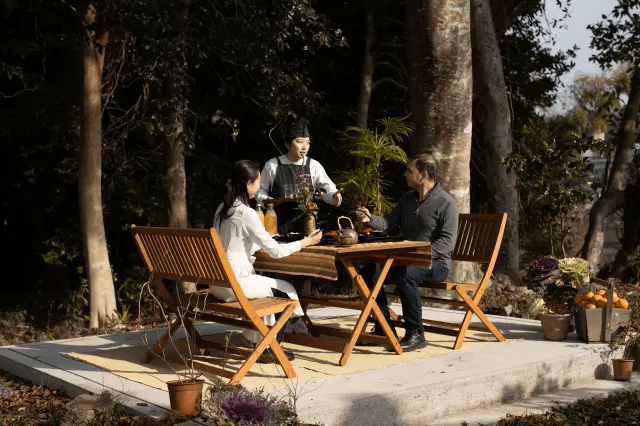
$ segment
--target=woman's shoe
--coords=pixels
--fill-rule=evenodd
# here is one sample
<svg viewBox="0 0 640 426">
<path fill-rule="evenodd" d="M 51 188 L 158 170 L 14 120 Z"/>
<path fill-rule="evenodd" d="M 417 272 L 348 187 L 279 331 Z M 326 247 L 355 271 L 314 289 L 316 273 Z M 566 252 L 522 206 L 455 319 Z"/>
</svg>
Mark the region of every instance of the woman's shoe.
<svg viewBox="0 0 640 426">
<path fill-rule="evenodd" d="M 284 353 L 288 360 L 291 361 L 295 360 L 295 355 L 293 352 L 284 350 Z M 261 355 L 256 362 L 261 364 L 272 363 L 272 362 L 264 360 Z M 268 348 L 263 355 L 266 353 L 267 355 L 276 357 L 272 353 Z"/>
</svg>

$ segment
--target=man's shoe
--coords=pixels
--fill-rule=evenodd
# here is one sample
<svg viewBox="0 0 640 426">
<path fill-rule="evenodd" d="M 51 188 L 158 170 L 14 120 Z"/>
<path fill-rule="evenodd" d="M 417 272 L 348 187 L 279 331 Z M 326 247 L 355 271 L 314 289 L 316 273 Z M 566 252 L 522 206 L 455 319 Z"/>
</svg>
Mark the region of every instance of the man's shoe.
<svg viewBox="0 0 640 426">
<path fill-rule="evenodd" d="M 400 345 L 403 351 L 407 352 L 422 348 L 427 346 L 427 342 L 424 336 L 424 331 L 413 331 L 407 333 L 400 342 Z"/>
</svg>

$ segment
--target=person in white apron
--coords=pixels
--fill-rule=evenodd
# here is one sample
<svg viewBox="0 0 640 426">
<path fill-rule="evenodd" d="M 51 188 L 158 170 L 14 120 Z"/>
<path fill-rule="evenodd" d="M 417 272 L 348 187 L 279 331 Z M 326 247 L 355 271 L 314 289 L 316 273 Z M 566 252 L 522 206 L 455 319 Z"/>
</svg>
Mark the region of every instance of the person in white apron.
<svg viewBox="0 0 640 426">
<path fill-rule="evenodd" d="M 319 162 L 308 157 L 311 142 L 308 120 L 301 118 L 290 126 L 285 136 L 285 145 L 287 149 L 287 154 L 270 159 L 263 168 L 261 174 L 261 185 L 256 197 L 257 202 L 263 204 L 266 198 L 286 198 L 285 185 L 291 185 L 294 189 L 300 181 L 301 174 L 315 191 L 322 194 L 323 201 L 334 206 L 339 206 L 342 201 L 342 195 Z M 304 213 L 297 209 L 297 202 L 284 202 L 275 206 L 278 222 L 278 233 L 283 236 L 293 232 L 303 233 L 304 227 Z"/>
</svg>

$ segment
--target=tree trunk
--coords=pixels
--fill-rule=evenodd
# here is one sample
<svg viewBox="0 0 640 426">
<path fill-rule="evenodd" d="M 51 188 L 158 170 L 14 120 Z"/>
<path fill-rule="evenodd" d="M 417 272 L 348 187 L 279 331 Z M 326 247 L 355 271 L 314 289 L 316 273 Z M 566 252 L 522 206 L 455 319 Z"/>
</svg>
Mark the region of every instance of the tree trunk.
<svg viewBox="0 0 640 426">
<path fill-rule="evenodd" d="M 624 215 L 623 217 L 624 229 L 621 247 L 616 255 L 612 269 L 612 275 L 628 282 L 634 282 L 632 277 L 631 279 L 625 276 L 631 268 L 629 262 L 640 257 L 640 219 L 640 198 L 637 191 L 640 190 L 640 181 L 636 181 L 631 188 L 627 188 L 625 192 Z"/>
<path fill-rule="evenodd" d="M 604 241 L 603 223 L 606 217 L 623 206 L 624 198 L 625 179 L 629 164 L 630 152 L 636 139 L 638 126 L 637 118 L 640 107 L 640 65 L 636 65 L 634 69 L 628 101 L 624 113 L 620 131 L 620 141 L 616 149 L 608 181 L 601 196 L 595 203 L 590 213 L 589 227 L 585 237 L 585 241 L 582 250 L 582 257 L 588 261 L 593 274 L 597 273 L 600 267 L 599 263 Z"/>
<path fill-rule="evenodd" d="M 369 109 L 372 93 L 374 66 L 374 55 L 372 50 L 375 36 L 374 23 L 374 16 L 373 5 L 371 1 L 365 1 L 366 15 L 366 23 L 367 23 L 365 39 L 363 67 L 357 117 L 356 118 L 356 126 L 366 129 L 368 125 L 368 119 Z"/>
<path fill-rule="evenodd" d="M 408 68 L 410 85 L 412 118 L 415 126 L 410 145 L 412 154 L 423 148 L 431 148 L 439 162 L 439 174 L 442 185 L 453 195 L 460 213 L 470 212 L 470 173 L 472 110 L 472 69 L 469 2 L 465 0 L 408 0 L 407 7 Z M 472 268 L 462 269 L 462 265 L 455 265 L 449 276 L 456 280 L 468 278 L 472 279 L 476 274 Z"/>
<path fill-rule="evenodd" d="M 178 81 L 172 79 L 167 82 L 168 89 L 167 93 L 172 97 L 182 99 L 183 105 L 167 120 L 169 131 L 166 135 L 164 155 L 165 169 L 165 192 L 167 203 L 167 222 L 170 227 L 186 228 L 188 224 L 186 186 L 186 175 L 184 151 L 184 117 L 182 111 L 187 110 L 187 88 L 188 83 L 178 84 Z M 182 67 L 183 75 L 176 78 L 186 79 L 187 67 L 187 61 L 184 55 L 187 50 L 186 34 L 184 29 L 173 42 L 180 44 L 181 48 L 173 51 L 179 53 L 175 59 Z M 185 25 L 188 17 L 191 0 L 183 0 L 183 5 L 177 14 L 176 19 Z M 180 281 L 182 292 L 191 293 L 196 291 L 196 283 L 187 281 Z"/>
<path fill-rule="evenodd" d="M 502 250 L 506 256 L 507 272 L 512 280 L 519 281 L 520 265 L 518 196 L 515 174 L 507 169 L 501 160 L 512 153 L 511 117 L 499 46 L 496 39 L 489 0 L 471 0 L 474 96 L 475 108 L 484 144 L 485 168 L 490 210 L 494 212 L 508 212 L 508 220 Z"/>
<path fill-rule="evenodd" d="M 80 134 L 80 159 L 78 179 L 81 232 L 84 251 L 86 270 L 90 291 L 90 328 L 95 329 L 111 323 L 116 317 L 116 299 L 107 246 L 102 207 L 101 184 L 101 99 L 102 71 L 106 46 L 109 35 L 106 31 L 97 38 L 93 26 L 96 16 L 96 9 L 91 3 L 87 8 L 83 22 L 86 34 L 82 58 L 83 75 Z"/>
<path fill-rule="evenodd" d="M 165 187 L 167 203 L 167 210 L 168 226 L 172 227 L 187 228 L 187 223 L 186 176 L 183 141 L 181 137 L 184 127 L 181 119 L 176 119 L 171 128 L 171 133 L 167 134 L 164 153 L 165 165 Z"/>
<path fill-rule="evenodd" d="M 175 110 L 172 116 L 167 117 L 166 128 L 170 129 L 166 134 L 164 155 L 165 169 L 165 191 L 167 203 L 167 218 L 168 226 L 186 228 L 188 223 L 187 216 L 186 183 L 186 176 L 184 154 L 184 122 L 183 111 L 187 110 L 187 101 L 186 82 L 180 82 L 172 78 L 165 82 L 167 93 L 169 97 L 182 99 L 183 105 Z M 185 55 L 187 48 L 186 35 L 184 29 L 172 42 L 180 44 L 182 48 L 172 50 L 178 56 L 174 59 L 182 69 L 183 75 L 175 78 L 186 80 L 187 66 Z M 183 0 L 183 5 L 174 18 L 185 25 L 188 17 L 191 0 Z"/>
</svg>

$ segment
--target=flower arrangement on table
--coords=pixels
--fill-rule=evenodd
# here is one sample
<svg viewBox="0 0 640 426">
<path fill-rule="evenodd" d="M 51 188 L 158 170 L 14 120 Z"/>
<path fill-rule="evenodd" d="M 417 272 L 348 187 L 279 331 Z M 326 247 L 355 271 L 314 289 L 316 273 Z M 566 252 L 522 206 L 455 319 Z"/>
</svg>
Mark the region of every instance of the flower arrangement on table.
<svg viewBox="0 0 640 426">
<path fill-rule="evenodd" d="M 310 182 L 309 175 L 305 174 L 301 174 L 297 176 L 297 185 L 295 198 L 296 198 L 298 205 L 297 209 L 307 214 L 317 216 L 318 212 L 318 206 L 316 202 L 314 202 L 314 189 Z"/>
<path fill-rule="evenodd" d="M 528 270 L 525 278 L 529 287 L 541 296 L 534 304 L 534 310 L 544 313 L 567 314 L 573 312 L 574 297 L 581 286 L 589 280 L 589 267 L 586 260 L 579 258 L 568 258 L 558 259 L 552 256 L 545 256 L 533 262 Z"/>
</svg>

